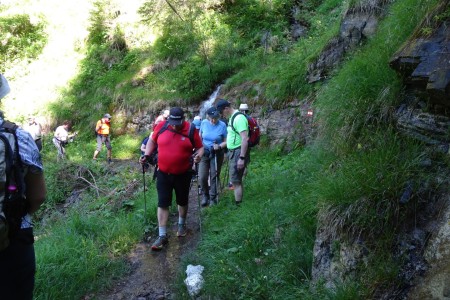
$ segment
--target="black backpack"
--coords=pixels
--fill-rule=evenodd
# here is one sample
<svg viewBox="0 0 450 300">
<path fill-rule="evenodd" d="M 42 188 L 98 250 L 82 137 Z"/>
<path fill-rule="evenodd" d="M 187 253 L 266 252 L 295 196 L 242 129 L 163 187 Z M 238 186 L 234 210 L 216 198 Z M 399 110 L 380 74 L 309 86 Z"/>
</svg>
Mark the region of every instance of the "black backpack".
<svg viewBox="0 0 450 300">
<path fill-rule="evenodd" d="M 24 194 L 24 185 L 23 166 L 20 157 L 16 131 L 18 127 L 16 124 L 6 121 L 4 121 L 0 127 L 0 216 L 0 251 L 8 247 L 10 239 L 20 230 L 22 219 L 26 214 L 26 202 Z"/>
</svg>

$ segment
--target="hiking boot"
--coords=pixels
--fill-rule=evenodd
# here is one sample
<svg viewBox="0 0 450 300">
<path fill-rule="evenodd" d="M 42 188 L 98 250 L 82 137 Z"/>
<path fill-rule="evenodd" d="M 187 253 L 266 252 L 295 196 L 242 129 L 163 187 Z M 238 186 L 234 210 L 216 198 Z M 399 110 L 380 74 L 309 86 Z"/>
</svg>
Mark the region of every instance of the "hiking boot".
<svg viewBox="0 0 450 300">
<path fill-rule="evenodd" d="M 113 161 L 112 160 L 111 158 L 108 158 L 108 162 L 109 164 Z"/>
<path fill-rule="evenodd" d="M 204 207 L 208 206 L 210 200 L 208 196 L 207 195 L 203 195 L 202 202 L 201 201 L 201 206 Z"/>
<path fill-rule="evenodd" d="M 187 233 L 186 224 L 178 224 L 178 228 L 177 235 L 178 237 L 182 237 L 186 236 Z"/>
<path fill-rule="evenodd" d="M 159 236 L 152 245 L 151 248 L 153 250 L 161 250 L 165 244 L 166 245 L 168 243 L 168 239 L 167 235 L 163 235 L 165 236 Z"/>
<path fill-rule="evenodd" d="M 209 203 L 209 206 L 213 206 L 218 204 L 217 197 L 215 196 L 211 196 Z"/>
</svg>

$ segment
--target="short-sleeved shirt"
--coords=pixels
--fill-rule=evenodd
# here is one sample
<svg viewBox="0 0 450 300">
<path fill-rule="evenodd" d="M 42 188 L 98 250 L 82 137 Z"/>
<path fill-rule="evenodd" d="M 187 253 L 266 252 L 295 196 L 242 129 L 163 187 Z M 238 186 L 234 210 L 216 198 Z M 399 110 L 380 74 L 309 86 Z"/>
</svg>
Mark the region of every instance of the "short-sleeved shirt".
<svg viewBox="0 0 450 300">
<path fill-rule="evenodd" d="M 243 131 L 248 131 L 248 122 L 246 116 L 238 112 L 235 112 L 230 118 L 228 122 L 227 133 L 227 148 L 231 150 L 238 148 L 241 146 L 242 140 L 240 134 Z M 231 121 L 233 117 L 236 113 L 237 114 L 233 121 L 233 128 L 231 125 Z M 234 126 L 234 131 L 233 129 Z"/>
<path fill-rule="evenodd" d="M 200 127 L 200 133 L 203 143 L 203 144 L 206 149 L 210 149 L 213 145 L 215 143 L 219 144 L 223 142 L 227 136 L 227 129 L 225 123 L 219 120 L 217 123 L 213 124 L 208 120 L 203 120 Z"/>
<path fill-rule="evenodd" d="M 166 122 L 162 122 L 157 125 L 151 137 L 158 147 L 158 166 L 160 171 L 171 174 L 182 174 L 190 170 L 191 166 L 191 157 L 193 153 L 193 148 L 198 149 L 203 147 L 202 142 L 197 129 L 194 130 L 194 138 L 193 136 L 194 145 L 192 145 L 188 135 L 189 135 L 190 123 L 183 121 L 182 127 L 179 133 L 173 132 L 170 124 L 167 129 L 159 135 L 158 133 L 162 128 Z"/>
<path fill-rule="evenodd" d="M 69 133 L 68 132 L 65 128 L 64 125 L 61 125 L 56 128 L 54 135 L 54 137 L 60 141 L 65 142 L 68 140 Z"/>
</svg>

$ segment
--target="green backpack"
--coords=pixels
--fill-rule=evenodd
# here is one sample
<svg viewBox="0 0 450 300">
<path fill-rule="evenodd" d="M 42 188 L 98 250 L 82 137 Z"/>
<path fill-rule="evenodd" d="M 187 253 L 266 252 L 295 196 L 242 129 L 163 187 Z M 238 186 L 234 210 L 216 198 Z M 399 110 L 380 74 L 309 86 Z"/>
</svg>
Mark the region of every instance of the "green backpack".
<svg viewBox="0 0 450 300">
<path fill-rule="evenodd" d="M 18 145 L 16 133 L 17 125 L 8 121 L 4 121 L 0 127 L 0 251 L 5 249 L 9 244 L 10 238 L 20 230 L 22 218 L 26 213 L 26 203 L 24 195 L 24 181 L 22 164 L 18 150 Z"/>
</svg>

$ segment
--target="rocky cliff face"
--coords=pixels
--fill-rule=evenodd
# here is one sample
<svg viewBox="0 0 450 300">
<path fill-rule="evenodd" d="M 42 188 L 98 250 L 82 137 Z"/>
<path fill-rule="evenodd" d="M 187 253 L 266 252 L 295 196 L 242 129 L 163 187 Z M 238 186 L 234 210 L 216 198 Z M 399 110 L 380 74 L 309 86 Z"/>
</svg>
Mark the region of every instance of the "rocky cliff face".
<svg viewBox="0 0 450 300">
<path fill-rule="evenodd" d="M 450 299 L 450 269 L 448 265 L 450 255 L 450 229 L 448 221 L 450 215 L 449 180 L 447 175 L 449 170 L 431 158 L 437 154 L 449 155 L 450 131 L 450 38 L 449 20 L 442 22 L 429 36 L 415 36 L 392 58 L 390 65 L 404 78 L 405 88 L 405 96 L 400 107 L 396 111 L 394 116 L 398 130 L 429 145 L 424 150 L 425 156 L 423 161 L 424 171 L 437 174 L 432 180 L 442 188 L 438 191 L 427 188 L 426 184 L 421 183 L 421 190 L 413 192 L 421 195 L 414 221 L 404 225 L 398 233 L 397 242 L 393 250 L 394 257 L 404 262 L 398 276 L 403 285 L 376 292 L 376 299 Z M 323 281 L 326 287 L 333 289 L 337 283 L 342 282 L 355 276 L 357 267 L 361 268 L 365 265 L 369 252 L 363 237 L 353 237 L 339 232 L 324 219 L 319 219 L 317 234 L 313 253 L 314 257 L 312 273 L 313 282 Z M 359 10 L 359 14 L 347 14 L 342 26 L 340 36 L 335 39 L 314 64 L 310 65 L 310 82 L 326 77 L 327 71 L 346 49 L 355 45 L 363 38 L 366 24 L 376 25 L 376 16 L 380 15 L 375 7 L 371 10 Z M 401 206 L 409 200 L 409 196 L 398 200 Z M 329 215 L 329 210 L 325 209 L 319 213 L 323 216 Z M 385 2 L 368 1 L 381 7 Z M 448 6 L 448 1 L 442 5 L 441 10 Z M 363 11 L 373 11 L 369 15 Z M 345 24 L 354 24 L 349 27 Z M 406 187 L 404 195 L 408 192 Z"/>
</svg>

